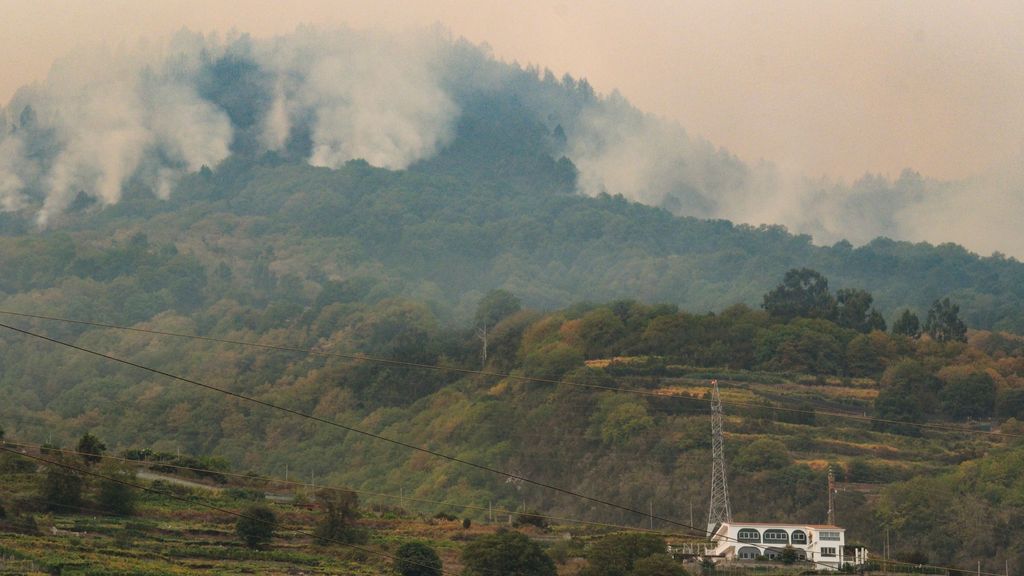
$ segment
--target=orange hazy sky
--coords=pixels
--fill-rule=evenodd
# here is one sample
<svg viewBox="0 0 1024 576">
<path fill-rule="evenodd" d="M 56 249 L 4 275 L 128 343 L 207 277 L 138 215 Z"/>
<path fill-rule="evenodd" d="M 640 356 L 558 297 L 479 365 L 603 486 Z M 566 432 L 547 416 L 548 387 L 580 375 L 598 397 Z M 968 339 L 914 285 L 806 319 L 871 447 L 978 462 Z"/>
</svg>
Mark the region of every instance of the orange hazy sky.
<svg viewBox="0 0 1024 576">
<path fill-rule="evenodd" d="M 261 37 L 290 32 L 302 24 L 402 30 L 440 24 L 475 43 L 488 42 L 497 58 L 549 67 L 555 72 L 587 77 L 600 93 L 617 89 L 642 109 L 673 120 L 753 163 L 763 158 L 804 175 L 853 179 L 869 171 L 894 176 L 905 166 L 941 178 L 961 178 L 1024 158 L 1024 3 L 1017 1 L 948 2 L 943 0 L 857 1 L 801 0 L 747 1 L 561 1 L 419 0 L 414 2 L 329 0 L 253 1 L 181 0 L 0 0 L 0 101 L 7 102 L 18 86 L 44 78 L 52 61 L 84 44 L 131 45 L 141 39 L 166 36 L 184 27 L 205 32 L 237 30 Z"/>
</svg>

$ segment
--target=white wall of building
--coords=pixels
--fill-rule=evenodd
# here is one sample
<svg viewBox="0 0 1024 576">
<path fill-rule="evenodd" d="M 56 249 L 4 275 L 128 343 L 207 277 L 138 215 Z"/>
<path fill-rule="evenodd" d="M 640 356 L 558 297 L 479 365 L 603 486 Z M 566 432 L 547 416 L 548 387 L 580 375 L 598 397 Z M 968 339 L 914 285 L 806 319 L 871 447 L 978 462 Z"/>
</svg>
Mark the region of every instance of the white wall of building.
<svg viewBox="0 0 1024 576">
<path fill-rule="evenodd" d="M 801 558 L 818 564 L 818 568 L 827 569 L 839 569 L 847 561 L 844 557 L 845 529 L 835 526 L 761 523 L 734 523 L 722 523 L 712 538 L 714 545 L 713 554 L 730 560 L 745 561 L 752 561 L 758 556 L 766 556 L 770 558 L 781 555 L 782 550 L 788 545 L 793 547 Z"/>
</svg>

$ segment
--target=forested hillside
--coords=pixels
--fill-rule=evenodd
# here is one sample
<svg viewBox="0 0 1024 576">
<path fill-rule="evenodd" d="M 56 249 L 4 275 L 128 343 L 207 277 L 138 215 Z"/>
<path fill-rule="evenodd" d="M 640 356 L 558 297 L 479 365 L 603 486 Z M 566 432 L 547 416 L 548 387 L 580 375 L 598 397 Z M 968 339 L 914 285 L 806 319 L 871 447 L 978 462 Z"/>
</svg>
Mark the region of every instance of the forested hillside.
<svg viewBox="0 0 1024 576">
<path fill-rule="evenodd" d="M 465 321 L 477 300 L 491 288 L 509 289 L 531 306 L 547 309 L 581 301 L 626 298 L 676 304 L 693 311 L 720 310 L 737 302 L 752 305 L 788 268 L 807 267 L 823 272 L 838 287 L 868 288 L 887 318 L 907 306 L 921 315 L 935 298 L 953 297 L 971 327 L 1024 331 L 1024 266 L 1000 255 L 984 259 L 952 244 L 933 246 L 878 239 L 856 249 L 844 241 L 827 248 L 777 226 L 754 227 L 686 216 L 720 213 L 710 207 L 752 194 L 757 172 L 726 152 L 642 114 L 617 95 L 601 97 L 584 81 L 498 62 L 468 43 L 431 41 L 422 49 L 436 56 L 429 84 L 451 102 L 433 111 L 451 123 L 439 134 L 408 134 L 426 130 L 423 114 L 395 103 L 376 140 L 362 142 L 374 133 L 327 133 L 321 117 L 358 93 L 318 94 L 319 107 L 291 111 L 277 146 L 263 144 L 275 118 L 274 68 L 265 61 L 264 46 L 242 38 L 221 48 L 187 36 L 177 39 L 187 65 L 172 60 L 140 71 L 139 100 L 160 87 L 195 90 L 193 101 L 163 103 L 147 111 L 143 128 L 154 143 L 133 156 L 91 101 L 66 111 L 44 85 L 24 89 L 3 113 L 10 127 L 0 135 L 0 154 L 19 168 L 1 165 L 0 295 L 12 296 L 67 286 L 72 294 L 97 288 L 89 298 L 100 311 L 106 294 L 114 298 L 119 319 L 141 320 L 167 309 L 190 313 L 223 299 L 306 306 L 333 280 L 359 285 L 358 300 L 401 296 L 428 303 L 443 320 Z M 227 124 L 215 143 L 171 131 L 162 116 L 180 108 L 199 109 Z M 358 51 L 376 45 L 356 34 L 289 39 L 315 58 L 328 58 L 340 46 Z M 293 70 L 300 95 L 310 90 L 317 73 L 301 68 Z M 98 153 L 107 141 L 118 144 L 112 157 L 82 157 L 80 148 Z M 219 155 L 176 157 L 198 142 Z M 906 174 L 898 188 L 926 195 Z M 866 214 L 882 206 L 873 195 L 858 210 Z M 332 142 L 356 160 L 337 154 L 322 159 Z M 95 126 L 95 134 L 76 133 L 76 120 Z M 891 203 L 910 193 L 894 190 L 879 195 Z M 437 136 L 429 151 L 414 147 L 415 142 Z M 149 285 L 155 281 L 174 293 L 157 295 Z M 852 238 L 865 228 L 860 221 L 850 220 Z M 166 273 L 180 279 L 169 286 L 156 278 Z M 622 192 L 646 205 L 601 191 Z M 140 102 L 112 102 L 131 110 Z M 117 295 L 100 285 L 118 284 Z"/>
<path fill-rule="evenodd" d="M 514 118 L 498 118 L 490 136 L 474 134 L 465 154 L 458 143 L 435 160 L 398 173 L 354 161 L 337 171 L 270 159 L 237 158 L 185 178 L 174 196 L 163 201 L 137 189 L 117 205 L 101 207 L 85 201 L 60 227 L 37 233 L 30 222 L 6 215 L 0 262 L 5 272 L 0 283 L 5 298 L 26 302 L 50 293 L 59 312 L 71 308 L 91 318 L 139 321 L 168 309 L 191 314 L 226 298 L 262 308 L 268 302 L 297 309 L 329 296 L 331 285 L 344 284 L 351 299 L 371 302 L 398 296 L 427 303 L 445 320 L 465 321 L 477 300 L 491 288 L 509 289 L 529 305 L 545 309 L 580 301 L 625 298 L 671 303 L 696 311 L 720 310 L 737 302 L 757 306 L 761 295 L 789 268 L 807 266 L 825 273 L 835 285 L 870 289 L 887 318 L 906 306 L 922 314 L 934 299 L 949 296 L 959 302 L 967 323 L 974 328 L 1024 330 L 1024 311 L 1020 303 L 1024 266 L 1010 258 L 982 258 L 954 245 L 932 246 L 879 239 L 861 248 L 813 246 L 810 237 L 790 235 L 782 227 L 751 227 L 723 222 L 676 217 L 665 211 L 609 196 L 590 198 L 574 194 L 572 163 L 533 153 L 529 139 L 508 150 L 495 143 Z"/>
<path fill-rule="evenodd" d="M 708 493 L 709 435 L 706 397 L 709 377 L 723 379 L 730 480 L 736 517 L 819 522 L 823 517 L 825 467 L 830 463 L 856 489 L 839 494 L 840 517 L 855 539 L 878 549 L 881 525 L 893 530 L 897 552 L 944 562 L 964 561 L 983 549 L 993 558 L 1018 558 L 1020 541 L 1020 438 L 1024 431 L 1024 343 L 1019 338 L 976 331 L 967 343 L 849 328 L 830 319 L 797 317 L 787 320 L 739 305 L 709 316 L 628 301 L 576 306 L 550 314 L 520 309 L 514 296 L 498 291 L 482 301 L 475 317 L 478 326 L 489 325 L 487 362 L 481 365 L 482 342 L 473 328 L 445 328 L 426 306 L 397 298 L 366 305 L 339 297 L 323 300 L 291 316 L 270 304 L 260 314 L 236 302 L 221 302 L 197 318 L 167 312 L 137 327 L 341 353 L 364 352 L 379 357 L 436 366 L 510 373 L 513 377 L 477 375 L 320 355 L 313 355 L 43 321 L 7 320 L 88 347 L 267 402 L 641 509 L 653 499 L 665 516 L 686 521 L 692 505 L 699 523 Z M 5 403 L 0 416 L 9 439 L 70 445 L 85 430 L 104 438 L 115 451 L 131 449 L 226 460 L 240 467 L 280 476 L 286 471 L 341 485 L 484 506 L 490 504 L 627 523 L 646 521 L 640 518 L 295 417 L 8 332 L 3 353 Z M 950 523 L 976 523 L 971 547 L 941 539 Z"/>
<path fill-rule="evenodd" d="M 164 158 L 182 172 L 166 195 L 139 169 L 112 200 L 70 186 L 58 200 L 40 187 L 45 169 L 24 176 L 27 191 L 0 216 L 0 310 L 65 318 L 467 370 L 486 369 L 491 375 L 420 368 L 0 315 L 8 323 L 271 403 L 643 509 L 653 502 L 667 517 L 701 520 L 708 492 L 707 379 L 717 376 L 725 387 L 730 477 L 737 517 L 823 522 L 826 468 L 831 462 L 855 488 L 840 494 L 840 518 L 853 538 L 879 550 L 887 526 L 899 554 L 920 553 L 938 562 L 1024 561 L 1023 431 L 1024 333 L 1024 264 L 1001 256 L 983 258 L 953 244 L 936 246 L 879 239 L 857 248 L 845 242 L 823 247 L 778 226 L 751 226 L 673 214 L 668 208 L 697 205 L 742 180 L 748 169 L 727 153 L 695 141 L 681 178 L 647 205 L 588 189 L 595 156 L 578 151 L 599 108 L 622 109 L 639 125 L 652 121 L 615 98 L 597 98 L 586 83 L 486 60 L 494 82 L 459 82 L 460 70 L 478 70 L 480 54 L 470 49 L 447 74 L 459 112 L 435 153 L 375 163 L 357 159 L 316 167 L 312 125 L 297 123 L 275 150 L 260 149 L 257 121 L 272 108 L 260 67 L 235 54 L 207 62 L 203 98 L 225 110 L 236 131 L 220 162 L 200 165 Z M 311 423 L 3 329 L 0 333 L 0 421 L 9 439 L 67 446 L 87 431 L 117 450 L 135 449 L 227 460 L 236 467 L 281 475 L 286 470 L 356 487 L 634 523 L 647 521 Z M 44 168 L 65 159 L 27 104 L 15 121 L 24 154 Z M 771 295 L 790 269 L 817 271 L 822 307 L 786 308 Z M 912 314 L 933 329 L 932 309 L 966 323 L 924 335 L 908 321 Z M 953 539 L 953 526 L 972 526 L 969 539 Z M 919 424 L 970 428 L 951 433 Z M 598 146 L 604 160 L 618 148 Z"/>
</svg>

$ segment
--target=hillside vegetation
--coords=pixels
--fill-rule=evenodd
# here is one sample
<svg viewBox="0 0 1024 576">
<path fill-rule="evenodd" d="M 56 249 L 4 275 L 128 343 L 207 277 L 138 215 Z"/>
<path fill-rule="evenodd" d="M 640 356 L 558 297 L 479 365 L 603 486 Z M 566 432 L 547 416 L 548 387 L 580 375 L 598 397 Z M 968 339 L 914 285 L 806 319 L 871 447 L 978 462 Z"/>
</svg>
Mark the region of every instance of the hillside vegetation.
<svg viewBox="0 0 1024 576">
<path fill-rule="evenodd" d="M 826 467 L 832 463 L 850 489 L 839 494 L 839 517 L 855 540 L 881 550 L 886 527 L 896 554 L 971 567 L 979 557 L 989 569 L 1024 565 L 1024 429 L 1024 284 L 1024 264 L 998 255 L 984 259 L 956 245 L 909 244 L 880 238 L 856 249 L 844 241 L 827 248 L 777 226 L 756 227 L 689 217 L 606 194 L 579 195 L 581 171 L 565 154 L 565 129 L 551 125 L 530 94 L 562 95 L 567 110 L 596 98 L 585 83 L 517 71 L 510 91 L 461 85 L 461 112 L 451 140 L 434 155 L 391 170 L 353 159 L 334 169 L 307 166 L 300 150 L 258 151 L 237 142 L 228 159 L 183 175 L 170 197 L 160 200 L 142 179 L 131 179 L 117 204 L 102 205 L 83 191 L 42 231 L 24 211 L 0 213 L 0 309 L 346 355 L 316 355 L 6 316 L 3 322 L 281 406 L 640 509 L 702 525 L 709 471 L 708 379 L 722 381 L 733 508 L 738 518 L 823 522 Z M 116 450 L 142 450 L 209 459 L 269 475 L 300 474 L 355 488 L 636 524 L 647 520 L 278 412 L 5 330 L 0 335 L 0 422 L 10 439 L 67 446 L 88 431 Z M 814 291 L 811 306 L 770 297 L 790 269 L 807 276 L 795 284 Z M 352 353 L 460 370 L 485 369 L 486 375 L 356 360 Z M 980 433 L 950 432 L 918 424 L 964 427 Z"/>
<path fill-rule="evenodd" d="M 492 292 L 476 313 L 480 324 L 490 322 L 486 369 L 538 379 L 528 380 L 408 367 L 36 321 L 36 330 L 258 399 L 640 509 L 653 501 L 666 517 L 687 521 L 691 505 L 699 526 L 708 491 L 709 437 L 706 396 L 711 376 L 723 380 L 733 508 L 738 518 L 823 521 L 825 467 L 830 464 L 857 489 L 839 494 L 841 517 L 855 539 L 878 549 L 881 525 L 897 533 L 895 549 L 944 562 L 965 561 L 982 548 L 994 558 L 1016 558 L 1022 518 L 1020 472 L 1024 410 L 1024 348 L 1019 338 L 975 331 L 969 343 L 853 330 L 823 318 L 782 319 L 742 306 L 700 315 L 627 301 L 573 307 L 548 314 L 520 309 L 513 295 Z M 89 429 L 115 447 L 220 457 L 238 466 L 281 476 L 285 470 L 357 488 L 485 506 L 492 504 L 638 525 L 645 519 L 325 426 L 11 334 L 5 334 L 3 382 L 7 402 L 0 414 L 10 437 L 64 442 Z M 481 342 L 473 330 L 442 327 L 426 306 L 392 298 L 373 305 L 336 301 L 309 308 L 283 325 L 259 328 L 268 315 L 247 316 L 242 305 L 221 303 L 210 325 L 168 312 L 139 327 L 328 351 L 353 352 L 440 366 L 480 368 Z M 968 547 L 939 538 L 951 522 L 970 522 L 972 518 L 987 518 Z M 917 422 L 999 431 L 1016 436 L 995 436 L 919 428 Z M 841 413 L 878 415 L 884 422 L 842 418 Z"/>
<path fill-rule="evenodd" d="M 399 171 L 375 167 L 356 159 L 332 169 L 308 166 L 300 134 L 294 134 L 296 149 L 261 152 L 246 144 L 252 137 L 238 124 L 233 154 L 215 166 L 205 166 L 178 179 L 172 194 L 162 200 L 142 176 L 127 180 L 116 204 L 102 203 L 83 188 L 45 231 L 38 231 L 32 217 L 44 189 L 28 186 L 23 210 L 0 212 L 0 296 L 40 297 L 44 291 L 67 306 L 86 298 L 96 318 L 140 321 L 169 309 L 190 314 L 228 298 L 246 305 L 308 306 L 333 280 L 350 284 L 348 298 L 362 302 L 401 297 L 429 304 L 440 319 L 466 321 L 480 297 L 493 288 L 509 289 L 530 306 L 548 310 L 584 300 L 605 301 L 622 298 L 672 303 L 698 313 L 741 303 L 753 306 L 787 269 L 805 267 L 823 272 L 836 286 L 868 289 L 887 318 L 906 307 L 922 315 L 934 299 L 951 296 L 959 305 L 971 328 L 1024 331 L 1024 264 L 998 254 L 985 259 L 953 244 L 914 244 L 879 238 L 856 249 L 845 241 L 825 248 L 780 226 L 753 226 L 690 217 L 598 192 L 588 197 L 579 193 L 586 174 L 570 160 L 566 139 L 586 138 L 585 119 L 600 111 L 627 133 L 645 117 L 620 99 L 596 97 L 585 81 L 561 80 L 495 62 L 471 48 L 453 46 L 453 77 L 496 76 L 494 83 L 449 80 L 460 109 L 450 144 Z M 265 80 L 254 66 L 229 56 L 211 64 L 210 81 L 224 90 L 215 102 L 236 118 L 258 118 L 265 113 Z M 699 157 L 677 160 L 684 181 L 707 171 L 700 189 L 676 182 L 669 196 L 726 194 L 748 169 L 704 142 Z M 33 112 L 10 128 L 45 164 L 61 150 Z M 681 213 L 699 214 L 689 203 Z"/>
</svg>

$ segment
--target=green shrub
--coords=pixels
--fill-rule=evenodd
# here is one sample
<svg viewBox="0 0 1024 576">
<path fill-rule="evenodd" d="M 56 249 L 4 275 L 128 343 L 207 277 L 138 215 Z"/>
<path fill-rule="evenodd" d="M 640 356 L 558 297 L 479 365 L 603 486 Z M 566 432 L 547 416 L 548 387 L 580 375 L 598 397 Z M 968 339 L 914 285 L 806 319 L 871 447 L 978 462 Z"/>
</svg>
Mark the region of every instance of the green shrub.
<svg viewBox="0 0 1024 576">
<path fill-rule="evenodd" d="M 525 535 L 515 531 L 501 530 L 495 534 L 486 536 L 470 543 L 463 549 L 462 558 L 466 576 L 484 576 L 494 574 L 515 574 L 519 576 L 556 576 L 556 568 L 553 560 L 534 542 Z"/>
<path fill-rule="evenodd" d="M 80 453 L 81 458 L 89 465 L 97 463 L 102 459 L 102 455 L 107 449 L 106 444 L 90 433 L 86 433 L 80 439 L 77 446 L 76 451 Z"/>
<path fill-rule="evenodd" d="M 252 505 L 243 510 L 236 524 L 236 532 L 246 546 L 252 549 L 263 549 L 269 544 L 277 527 L 277 517 L 266 505 Z"/>
<path fill-rule="evenodd" d="M 581 574 L 588 576 L 621 576 L 627 574 L 631 571 L 638 560 L 658 554 L 665 554 L 667 547 L 666 541 L 658 535 L 642 533 L 620 533 L 606 536 L 593 544 L 587 554 L 588 566 Z"/>
<path fill-rule="evenodd" d="M 99 482 L 98 502 L 102 510 L 116 515 L 125 516 L 134 513 L 137 496 L 137 489 L 130 486 L 125 483 L 134 483 L 136 476 L 134 468 L 111 462 L 101 468 L 101 473 L 104 477 Z"/>
<path fill-rule="evenodd" d="M 320 544 L 328 544 L 333 542 L 350 543 L 362 543 L 368 540 L 370 534 L 355 525 L 355 520 L 359 517 L 358 506 L 358 497 L 354 492 L 343 490 L 326 489 L 318 492 L 316 497 L 323 511 L 321 518 L 316 527 L 315 532 Z"/>
<path fill-rule="evenodd" d="M 403 576 L 441 576 L 443 567 L 441 560 L 434 549 L 424 543 L 416 542 L 409 542 L 399 547 L 395 554 L 396 559 L 394 565 L 394 569 Z"/>
<path fill-rule="evenodd" d="M 65 513 L 75 511 L 82 506 L 82 495 L 85 484 L 85 478 L 73 468 L 75 463 L 64 457 L 57 457 L 57 464 L 48 465 L 41 485 L 40 496 L 43 506 L 48 510 Z"/>
</svg>

